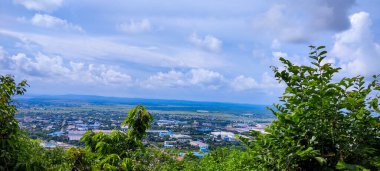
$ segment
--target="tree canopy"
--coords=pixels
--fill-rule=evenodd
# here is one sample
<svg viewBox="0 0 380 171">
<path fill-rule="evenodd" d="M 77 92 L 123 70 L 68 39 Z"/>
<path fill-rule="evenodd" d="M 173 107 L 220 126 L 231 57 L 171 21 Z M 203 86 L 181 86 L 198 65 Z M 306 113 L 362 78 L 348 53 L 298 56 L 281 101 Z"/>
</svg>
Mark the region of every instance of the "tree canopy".
<svg viewBox="0 0 380 171">
<path fill-rule="evenodd" d="M 252 132 L 256 140 L 247 143 L 253 156 L 252 162 L 257 164 L 257 168 L 294 170 L 333 169 L 380 169 L 380 138 L 379 130 L 380 126 L 379 117 L 375 117 L 374 113 L 379 113 L 378 102 L 379 97 L 376 93 L 380 90 L 378 76 L 374 76 L 372 80 L 366 83 L 364 77 L 358 76 L 350 78 L 334 79 L 334 75 L 341 70 L 324 61 L 327 53 L 324 46 L 316 47 L 310 45 L 311 51 L 309 55 L 312 61 L 310 66 L 303 65 L 299 66 L 284 58 L 279 58 L 284 66 L 282 70 L 276 67 L 272 67 L 277 80 L 285 84 L 286 88 L 280 99 L 281 104 L 274 104 L 274 108 L 269 108 L 277 118 L 266 130 L 267 134 L 262 134 L 258 132 Z"/>
</svg>

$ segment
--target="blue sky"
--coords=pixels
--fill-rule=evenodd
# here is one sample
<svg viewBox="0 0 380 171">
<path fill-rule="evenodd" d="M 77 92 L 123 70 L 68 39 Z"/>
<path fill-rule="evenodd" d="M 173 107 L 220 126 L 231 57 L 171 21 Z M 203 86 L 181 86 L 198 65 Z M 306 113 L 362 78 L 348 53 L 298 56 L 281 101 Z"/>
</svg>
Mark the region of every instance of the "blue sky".
<svg viewBox="0 0 380 171">
<path fill-rule="evenodd" d="M 17 80 L 26 79 L 30 83 L 29 94 L 84 94 L 109 96 L 232 102 L 263 104 L 270 104 L 277 101 L 284 87 L 275 80 L 269 66 L 279 66 L 278 57 L 283 56 L 299 64 L 305 64 L 309 62 L 307 57 L 308 45 L 326 45 L 329 52 L 328 62 L 343 68 L 337 77 L 361 75 L 367 76 L 380 73 L 380 16 L 378 11 L 380 1 L 363 0 L 359 1 L 349 0 L 299 0 L 287 1 L 283 0 L 273 1 L 239 0 L 233 1 L 215 0 L 201 1 L 179 0 L 175 1 L 159 0 L 151 1 L 141 0 L 137 1 L 121 0 L 106 1 L 90 0 L 1 0 L 0 5 L 0 74 L 14 74 Z"/>
</svg>

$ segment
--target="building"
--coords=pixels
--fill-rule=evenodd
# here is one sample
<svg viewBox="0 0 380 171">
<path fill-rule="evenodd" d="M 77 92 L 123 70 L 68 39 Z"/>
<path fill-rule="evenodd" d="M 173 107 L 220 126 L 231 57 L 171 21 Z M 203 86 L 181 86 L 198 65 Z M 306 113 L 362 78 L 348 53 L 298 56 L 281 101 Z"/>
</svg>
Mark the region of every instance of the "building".
<svg viewBox="0 0 380 171">
<path fill-rule="evenodd" d="M 211 135 L 215 136 L 213 137 L 215 138 L 219 138 L 219 137 L 224 140 L 228 141 L 232 141 L 236 140 L 235 135 L 235 134 L 231 132 L 219 131 L 217 132 L 211 132 Z"/>
<path fill-rule="evenodd" d="M 211 136 L 212 135 L 216 137 L 218 136 L 225 137 L 223 136 L 234 137 L 235 135 L 235 134 L 231 132 L 219 131 L 217 132 L 211 132 Z"/>
<path fill-rule="evenodd" d="M 68 131 L 68 134 L 69 140 L 74 140 L 79 141 L 81 138 L 87 131 L 79 130 L 81 131 Z"/>
<path fill-rule="evenodd" d="M 234 124 L 233 127 L 236 128 L 245 128 L 250 127 L 246 124 L 242 123 L 236 123 L 238 124 Z"/>
<path fill-rule="evenodd" d="M 164 130 L 148 130 L 145 132 L 153 134 L 157 133 L 158 134 L 161 132 L 166 133 L 170 131 Z"/>
<path fill-rule="evenodd" d="M 40 145 L 41 146 L 44 148 L 53 149 L 51 148 L 56 148 L 57 146 L 55 142 L 56 141 L 51 140 L 47 142 L 41 142 Z"/>
<path fill-rule="evenodd" d="M 83 131 L 82 130 L 78 131 L 68 131 L 68 134 L 69 140 L 74 140 L 79 141 L 87 131 Z M 92 130 L 97 133 L 102 132 L 106 134 L 110 134 L 113 130 Z"/>
<path fill-rule="evenodd" d="M 173 125 L 177 122 L 176 121 L 172 120 L 158 120 L 157 123 L 160 127 L 161 126 Z"/>
<path fill-rule="evenodd" d="M 171 133 L 170 138 L 177 139 L 178 142 L 185 142 L 190 141 L 192 137 L 188 135 L 180 134 L 172 134 Z"/>
<path fill-rule="evenodd" d="M 197 128 L 197 131 L 202 132 L 211 132 L 212 130 L 213 129 L 209 128 L 205 127 L 207 128 Z"/>
<path fill-rule="evenodd" d="M 173 148 L 175 144 L 176 146 L 177 142 L 175 141 L 164 141 L 164 148 Z"/>
<path fill-rule="evenodd" d="M 56 131 L 58 132 L 55 132 L 47 134 L 49 136 L 60 136 L 65 134 L 65 132 L 60 131 Z"/>
<path fill-rule="evenodd" d="M 159 132 L 159 136 L 162 137 L 166 137 L 171 135 L 174 133 L 171 131 L 162 131 L 164 132 Z"/>
<path fill-rule="evenodd" d="M 209 151 L 208 148 L 202 147 L 201 149 L 200 147 L 200 151 L 203 153 L 207 153 Z"/>
<path fill-rule="evenodd" d="M 197 152 L 193 152 L 193 155 L 199 158 L 200 159 L 205 155 L 202 153 Z"/>
<path fill-rule="evenodd" d="M 208 144 L 198 141 L 190 141 L 190 145 L 201 148 L 207 148 L 210 146 Z"/>
</svg>

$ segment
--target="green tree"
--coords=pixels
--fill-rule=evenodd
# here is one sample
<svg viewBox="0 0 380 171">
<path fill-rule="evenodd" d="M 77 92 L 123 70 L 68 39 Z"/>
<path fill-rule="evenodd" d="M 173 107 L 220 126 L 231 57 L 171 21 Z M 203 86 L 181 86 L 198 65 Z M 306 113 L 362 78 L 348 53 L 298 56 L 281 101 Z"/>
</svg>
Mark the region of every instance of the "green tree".
<svg viewBox="0 0 380 171">
<path fill-rule="evenodd" d="M 251 132 L 255 139 L 251 143 L 244 140 L 250 148 L 250 153 L 254 156 L 253 161 L 258 169 L 285 170 L 342 169 L 371 169 L 376 170 L 380 169 L 380 150 L 379 117 L 373 116 L 375 112 L 379 113 L 378 102 L 379 97 L 376 93 L 380 90 L 378 77 L 374 76 L 373 81 L 366 83 L 363 76 L 345 78 L 335 82 L 333 76 L 341 69 L 332 67 L 332 65 L 323 61 L 327 53 L 324 46 L 316 47 L 310 45 L 311 51 L 309 55 L 312 61 L 310 66 L 298 66 L 283 58 L 279 59 L 284 65 L 283 71 L 276 67 L 272 67 L 278 81 L 284 83 L 286 87 L 284 94 L 280 98 L 281 104 L 274 104 L 275 109 L 270 109 L 277 118 L 266 130 L 267 134 L 262 134 L 258 132 Z"/>
<path fill-rule="evenodd" d="M 86 164 L 96 165 L 98 168 L 106 170 L 147 170 L 143 168 L 149 167 L 149 161 L 147 158 L 151 159 L 149 152 L 145 151 L 142 143 L 142 139 L 150 125 L 153 120 L 152 115 L 148 112 L 144 106 L 138 104 L 138 106 L 130 110 L 122 125 L 128 125 L 129 131 L 126 133 L 119 131 L 113 131 L 108 135 L 101 132 L 100 133 L 96 133 L 92 131 L 88 131 L 81 139 L 85 144 L 87 151 L 83 153 L 90 153 L 90 156 L 95 156 L 95 163 L 88 163 Z"/>
<path fill-rule="evenodd" d="M 0 166 L 0 170 L 9 170 L 15 167 L 17 163 L 18 159 L 18 154 L 20 154 L 22 149 L 20 147 L 22 144 L 19 143 L 19 137 L 24 136 L 20 131 L 17 120 L 14 117 L 16 111 L 16 107 L 13 103 L 12 98 L 15 95 L 22 95 L 26 90 L 25 88 L 27 85 L 26 81 L 21 81 L 20 83 L 16 83 L 12 75 L 7 75 L 4 76 L 0 75 L 0 161 L 1 165 Z"/>
<path fill-rule="evenodd" d="M 122 123 L 123 127 L 124 125 L 128 125 L 129 130 L 129 134 L 134 137 L 141 140 L 144 135 L 146 134 L 146 130 L 150 127 L 150 125 L 153 120 L 153 116 L 148 112 L 144 106 L 140 105 L 137 106 L 129 111 L 128 115 Z"/>
<path fill-rule="evenodd" d="M 65 170 L 67 167 L 65 152 L 60 148 L 49 150 L 43 149 L 40 145 L 40 140 L 31 140 L 26 133 L 20 130 L 17 120 L 14 117 L 16 113 L 16 107 L 12 99 L 16 95 L 23 95 L 28 85 L 25 80 L 17 84 L 11 75 L 0 76 L 0 170 Z"/>
</svg>

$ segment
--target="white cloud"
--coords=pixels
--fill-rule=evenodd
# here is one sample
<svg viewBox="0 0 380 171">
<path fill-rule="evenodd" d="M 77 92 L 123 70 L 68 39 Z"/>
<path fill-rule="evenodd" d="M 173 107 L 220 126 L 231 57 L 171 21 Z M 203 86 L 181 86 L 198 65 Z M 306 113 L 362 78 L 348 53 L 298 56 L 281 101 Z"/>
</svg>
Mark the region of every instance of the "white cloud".
<svg viewBox="0 0 380 171">
<path fill-rule="evenodd" d="M 108 66 L 103 65 L 87 64 L 70 61 L 64 61 L 62 57 L 58 56 L 49 56 L 39 53 L 33 58 L 28 56 L 23 53 L 18 53 L 18 54 L 4 58 L 8 58 L 8 64 L 7 69 L 11 69 L 15 74 L 21 74 L 29 80 L 40 80 L 58 82 L 74 81 L 84 83 L 100 83 L 108 85 L 109 84 L 121 84 L 132 85 L 133 83 L 132 77 L 127 74 L 118 71 Z M 69 62 L 68 66 L 64 65 Z"/>
<path fill-rule="evenodd" d="M 190 78 L 190 83 L 196 85 L 204 85 L 217 86 L 221 83 L 224 78 L 222 77 L 224 76 L 217 72 L 204 69 L 192 69 L 191 71 L 190 69 L 191 80 Z"/>
<path fill-rule="evenodd" d="M 103 65 L 101 65 L 89 64 L 87 68 L 85 67 L 82 71 L 86 74 L 88 74 L 89 81 L 94 82 L 100 82 L 106 84 L 122 84 L 126 86 L 129 86 L 133 84 L 132 81 L 133 81 L 131 76 L 115 70 L 110 67 Z"/>
<path fill-rule="evenodd" d="M 67 30 L 76 30 L 74 31 L 84 32 L 84 31 L 80 26 L 70 23 L 66 20 L 55 17 L 50 15 L 44 14 L 35 14 L 31 20 L 32 24 L 37 26 L 49 28 L 63 28 Z"/>
<path fill-rule="evenodd" d="M 25 49 L 29 49 L 32 44 L 35 51 L 36 47 L 41 47 L 41 49 L 36 49 L 45 53 L 58 54 L 72 60 L 75 60 L 79 58 L 83 60 L 100 60 L 110 62 L 118 61 L 119 62 L 131 62 L 150 66 L 167 67 L 204 68 L 212 68 L 225 66 L 227 64 L 220 57 L 212 53 L 191 49 L 177 48 L 164 49 L 160 47 L 160 51 L 143 47 L 135 46 L 123 43 L 120 43 L 118 37 L 91 37 L 84 35 L 66 36 L 50 36 L 11 31 L 12 30 L 5 30 L 0 28 L 0 34 L 1 34 L 17 38 L 23 43 Z"/>
<path fill-rule="evenodd" d="M 207 35 L 204 37 L 203 38 L 198 36 L 196 33 L 194 33 L 189 37 L 189 41 L 195 45 L 200 47 L 205 48 L 212 51 L 221 51 L 222 41 L 211 35 Z"/>
<path fill-rule="evenodd" d="M 193 86 L 197 86 L 212 89 L 217 89 L 223 85 L 224 79 L 223 75 L 217 72 L 204 69 L 191 69 L 190 71 L 184 72 L 171 70 L 171 71 L 165 73 L 161 72 L 151 76 L 146 80 L 142 82 L 142 86 L 147 88 L 166 87 L 174 87 Z"/>
<path fill-rule="evenodd" d="M 285 85 L 280 84 L 276 81 L 274 77 L 270 76 L 267 72 L 263 73 L 260 82 L 256 81 L 253 77 L 243 76 L 245 75 L 240 75 L 232 79 L 228 79 L 218 72 L 213 71 L 199 68 L 197 69 L 192 69 L 185 72 L 172 70 L 168 72 L 159 72 L 151 76 L 147 79 L 141 82 L 140 83 L 142 87 L 149 88 L 156 88 L 169 87 L 174 88 L 195 86 L 214 90 L 218 89 L 222 87 L 226 87 L 231 88 L 236 91 L 244 91 L 254 89 L 266 89 L 281 88 Z"/>
<path fill-rule="evenodd" d="M 21 53 L 19 53 L 11 57 L 11 61 L 13 62 L 12 68 L 13 68 L 29 75 L 33 76 L 42 77 L 53 76 L 68 75 L 70 71 L 69 69 L 63 66 L 63 63 L 62 58 L 58 57 L 60 56 L 49 57 L 45 55 L 41 54 L 37 54 L 34 60 L 32 58 L 28 58 L 25 54 Z"/>
<path fill-rule="evenodd" d="M 254 78 L 248 77 L 241 75 L 240 75 L 233 80 L 231 84 L 232 88 L 237 91 L 242 91 L 254 88 L 258 86 L 258 84 Z"/>
<path fill-rule="evenodd" d="M 142 84 L 143 87 L 151 88 L 162 87 L 168 87 L 185 86 L 186 84 L 185 78 L 185 74 L 181 72 L 172 70 L 166 73 L 160 72 L 159 72 L 156 74 L 151 76 L 145 81 Z"/>
<path fill-rule="evenodd" d="M 340 65 L 344 71 L 354 75 L 358 75 L 358 74 L 367 76 L 380 73 L 380 44 L 377 42 L 375 42 L 371 28 L 372 22 L 368 13 L 364 12 L 359 12 L 354 14 L 350 17 L 350 21 L 351 25 L 350 29 L 342 32 L 335 35 L 335 42 L 332 50 L 332 54 L 338 59 Z"/>
<path fill-rule="evenodd" d="M 270 75 L 266 72 L 265 71 L 262 75 L 261 81 L 259 82 L 256 81 L 256 79 L 242 75 L 240 75 L 236 77 L 231 81 L 230 86 L 236 91 L 244 91 L 252 89 L 265 89 L 276 88 L 280 88 L 284 87 L 284 85 L 279 83 L 278 82 L 274 77 Z"/>
<path fill-rule="evenodd" d="M 146 31 L 149 31 L 151 28 L 151 24 L 149 20 L 148 19 L 144 19 L 140 21 L 130 20 L 129 22 L 120 24 L 118 25 L 117 26 L 118 29 L 124 32 L 131 33 L 138 33 Z"/>
<path fill-rule="evenodd" d="M 172 87 L 179 86 L 187 86 L 194 85 L 211 89 L 218 89 L 221 87 L 229 87 L 237 91 L 243 91 L 257 88 L 257 89 L 280 88 L 284 87 L 284 84 L 279 84 L 277 80 L 266 72 L 263 73 L 260 82 L 257 82 L 254 78 L 241 75 L 238 76 L 233 79 L 228 79 L 218 72 L 208 70 L 204 69 L 192 69 L 189 71 L 184 73 L 182 72 L 171 71 L 166 74 L 162 73 L 159 74 L 160 78 L 164 78 L 160 82 L 168 83 L 169 82 Z"/>
<path fill-rule="evenodd" d="M 63 0 L 14 0 L 14 3 L 20 4 L 24 6 L 26 8 L 30 10 L 44 11 L 49 12 L 53 11 L 61 6 L 63 2 Z"/>
</svg>

